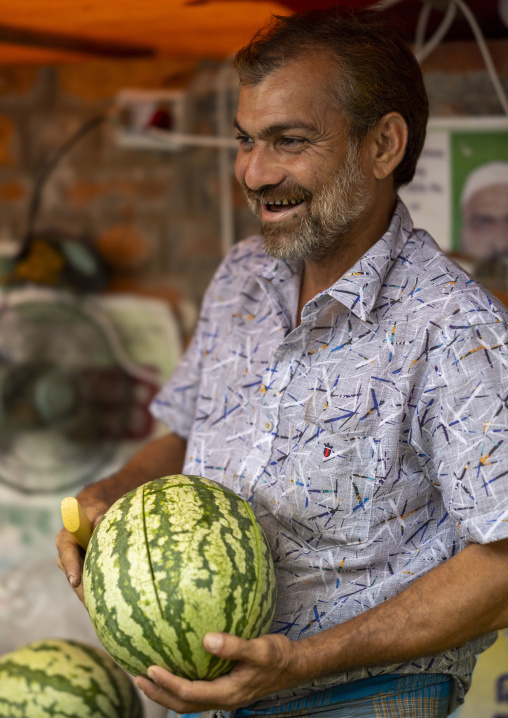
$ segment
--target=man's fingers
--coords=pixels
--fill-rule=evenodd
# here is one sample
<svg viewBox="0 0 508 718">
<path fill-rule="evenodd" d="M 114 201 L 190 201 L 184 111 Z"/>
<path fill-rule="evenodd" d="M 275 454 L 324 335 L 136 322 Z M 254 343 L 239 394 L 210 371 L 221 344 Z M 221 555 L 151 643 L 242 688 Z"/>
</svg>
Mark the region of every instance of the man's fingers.
<svg viewBox="0 0 508 718">
<path fill-rule="evenodd" d="M 57 536 L 56 542 L 59 552 L 56 562 L 57 566 L 66 574 L 67 579 L 81 602 L 85 605 L 84 594 L 82 583 L 83 557 L 83 551 L 77 544 L 69 533 L 64 528 Z"/>
<path fill-rule="evenodd" d="M 248 640 L 226 633 L 210 633 L 205 635 L 203 642 L 204 647 L 211 653 L 226 660 L 241 662 L 260 669 L 274 664 L 280 667 L 283 656 L 283 650 L 292 645 L 285 637 L 265 635 L 256 639 Z"/>
<path fill-rule="evenodd" d="M 165 689 L 161 688 L 156 684 L 145 678 L 140 676 L 135 678 L 135 684 L 147 697 L 163 706 L 167 708 L 172 708 L 176 711 L 176 703 Z"/>
<path fill-rule="evenodd" d="M 186 703 L 163 688 L 145 678 L 137 677 L 134 682 L 137 687 L 151 700 L 179 714 L 188 713 L 197 713 L 201 712 L 205 709 L 202 704 Z"/>
<path fill-rule="evenodd" d="M 150 680 L 140 677 L 136 678 L 136 683 L 148 697 L 181 714 L 222 708 L 228 710 L 232 710 L 240 706 L 247 705 L 257 698 L 275 691 L 280 686 L 287 687 L 301 681 L 301 676 L 288 672 L 287 668 L 294 653 L 294 644 L 287 637 L 270 634 L 249 641 L 230 634 L 222 633 L 208 633 L 203 640 L 204 647 L 211 653 L 226 660 L 234 661 L 235 665 L 230 672 L 211 681 L 201 680 L 190 680 L 179 677 L 159 666 L 150 666 L 147 673 Z"/>
<path fill-rule="evenodd" d="M 177 676 L 163 668 L 154 665 L 149 667 L 148 671 L 149 681 L 170 693 L 176 696 L 184 702 L 189 701 L 199 703 L 202 690 L 206 691 L 208 696 L 208 692 L 217 682 L 222 683 L 220 678 L 214 681 L 196 680 L 191 680 Z"/>
<path fill-rule="evenodd" d="M 212 681 L 200 680 L 193 681 L 179 677 L 157 666 L 152 666 L 148 669 L 149 679 L 139 676 L 135 680 L 135 684 L 151 699 L 180 714 L 199 712 L 215 708 L 232 709 L 249 702 L 249 698 L 247 694 L 238 695 L 237 687 L 227 674 Z"/>
<path fill-rule="evenodd" d="M 178 713 L 201 712 L 206 708 L 216 704 L 212 695 L 214 691 L 213 682 L 201 681 L 192 681 L 176 676 L 157 666 L 151 666 L 148 671 L 150 680 L 141 676 L 135 677 L 135 685 L 143 691 L 148 698 Z M 220 698 L 225 697 L 219 692 Z"/>
<path fill-rule="evenodd" d="M 82 551 L 71 535 L 66 529 L 62 529 L 57 536 L 56 543 L 59 552 L 57 560 L 57 565 L 65 574 L 72 588 L 76 589 L 81 584 L 81 578 L 83 562 L 83 556 Z"/>
<path fill-rule="evenodd" d="M 83 585 L 81 581 L 78 587 L 74 589 L 75 593 L 81 602 L 85 607 L 86 608 Z"/>
<path fill-rule="evenodd" d="M 92 528 L 95 529 L 99 522 L 103 517 L 106 512 L 106 510 L 103 511 L 98 513 L 97 514 L 93 520 L 91 521 L 92 525 Z"/>
<path fill-rule="evenodd" d="M 231 634 L 219 633 L 210 633 L 205 635 L 203 640 L 203 644 L 206 650 L 221 658 L 228 660 L 247 660 L 252 657 L 253 645 L 253 641 L 249 641 Z"/>
<path fill-rule="evenodd" d="M 58 533 L 55 541 L 59 553 L 57 561 L 57 565 L 66 575 L 71 587 L 75 590 L 81 585 L 84 551 L 77 543 L 74 537 L 63 527 L 62 530 Z M 88 505 L 86 501 L 82 501 L 82 505 L 94 529 L 109 507 L 102 501 L 95 501 Z M 80 598 L 83 602 L 83 596 L 79 595 Z"/>
</svg>

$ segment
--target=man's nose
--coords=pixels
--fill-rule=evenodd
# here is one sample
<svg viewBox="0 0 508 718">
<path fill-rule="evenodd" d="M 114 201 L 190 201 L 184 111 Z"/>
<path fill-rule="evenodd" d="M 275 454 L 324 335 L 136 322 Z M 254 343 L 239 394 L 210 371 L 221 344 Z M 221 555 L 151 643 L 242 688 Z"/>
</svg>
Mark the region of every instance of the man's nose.
<svg viewBox="0 0 508 718">
<path fill-rule="evenodd" d="M 245 184 L 249 188 L 253 190 L 258 190 L 265 186 L 272 185 L 278 185 L 285 179 L 286 174 L 280 163 L 271 151 L 267 148 L 254 147 L 249 153 L 240 158 L 236 165 L 240 164 L 240 173 Z"/>
</svg>

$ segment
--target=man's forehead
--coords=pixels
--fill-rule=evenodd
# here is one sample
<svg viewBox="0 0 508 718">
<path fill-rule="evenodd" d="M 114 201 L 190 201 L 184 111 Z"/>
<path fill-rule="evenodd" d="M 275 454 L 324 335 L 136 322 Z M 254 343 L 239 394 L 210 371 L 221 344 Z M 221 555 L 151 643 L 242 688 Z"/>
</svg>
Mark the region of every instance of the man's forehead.
<svg viewBox="0 0 508 718">
<path fill-rule="evenodd" d="M 264 135 L 273 134 L 290 129 L 301 129 L 309 131 L 317 131 L 327 119 L 334 121 L 341 119 L 343 114 L 332 100 L 329 62 L 318 63 L 312 56 L 289 62 L 282 67 L 274 70 L 259 82 L 252 85 L 246 85 L 241 88 L 235 127 L 250 131 L 249 125 L 253 122 Z"/>
<path fill-rule="evenodd" d="M 508 208 L 508 184 L 500 183 L 485 186 L 478 190 L 472 195 L 464 206 L 464 212 L 467 214 L 490 214 L 494 215 L 499 214 L 506 215 Z"/>
</svg>

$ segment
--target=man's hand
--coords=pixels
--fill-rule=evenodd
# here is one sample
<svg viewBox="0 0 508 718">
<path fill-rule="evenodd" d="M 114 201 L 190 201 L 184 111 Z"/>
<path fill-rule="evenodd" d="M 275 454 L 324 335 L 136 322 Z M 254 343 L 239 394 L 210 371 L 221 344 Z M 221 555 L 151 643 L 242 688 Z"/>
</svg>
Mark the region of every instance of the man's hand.
<svg viewBox="0 0 508 718">
<path fill-rule="evenodd" d="M 112 476 L 84 489 L 77 497 L 94 528 L 104 514 L 115 501 L 131 490 L 150 480 L 182 472 L 186 446 L 185 440 L 175 434 L 170 433 L 152 440 L 140 450 L 122 469 Z M 80 599 L 84 603 L 83 589 L 81 583 L 84 553 L 71 535 L 63 528 L 56 537 L 56 543 L 59 553 L 57 564 L 65 573 L 70 584 Z"/>
<path fill-rule="evenodd" d="M 168 708 L 180 713 L 198 712 L 213 709 L 231 710 L 251 703 L 269 694 L 303 682 L 309 674 L 304 665 L 303 641 L 291 641 L 287 637 L 276 634 L 268 634 L 252 640 L 246 640 L 229 634 L 211 633 L 204 637 L 204 646 L 209 652 L 224 659 L 237 661 L 231 672 L 212 681 L 193 681 L 176 676 L 161 667 L 152 666 L 147 670 L 150 680 L 138 676 L 134 682 L 149 698 Z"/>
<path fill-rule="evenodd" d="M 56 543 L 58 550 L 57 566 L 66 574 L 67 579 L 79 598 L 84 603 L 84 596 L 82 584 L 82 576 L 83 564 L 85 552 L 78 544 L 70 533 L 64 528 L 56 535 Z M 86 514 L 90 520 L 93 529 L 110 506 L 102 500 L 80 497 L 80 502 Z"/>
<path fill-rule="evenodd" d="M 399 594 L 343 623 L 306 638 L 294 641 L 277 634 L 270 634 L 248 641 L 226 634 L 208 634 L 204 640 L 205 648 L 219 657 L 238 661 L 230 673 L 213 681 L 191 681 L 177 677 L 159 667 L 151 666 L 148 671 L 149 679 L 137 677 L 135 683 L 152 699 L 180 713 L 200 711 L 219 708 L 234 709 L 286 688 L 303 684 L 317 678 L 365 667 L 393 665 L 424 656 L 432 656 L 465 643 L 476 637 L 508 626 L 508 538 L 491 544 L 482 545 L 472 544 L 417 579 Z M 214 638 L 218 639 L 217 648 L 213 643 Z"/>
</svg>

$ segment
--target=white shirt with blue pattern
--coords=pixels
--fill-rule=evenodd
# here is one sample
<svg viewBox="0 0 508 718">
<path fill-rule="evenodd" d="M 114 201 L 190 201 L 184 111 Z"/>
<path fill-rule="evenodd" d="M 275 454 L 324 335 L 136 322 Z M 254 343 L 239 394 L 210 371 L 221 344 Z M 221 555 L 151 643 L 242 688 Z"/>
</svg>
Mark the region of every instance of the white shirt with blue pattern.
<svg viewBox="0 0 508 718">
<path fill-rule="evenodd" d="M 257 236 L 236 244 L 220 266 L 206 294 L 198 327 L 181 363 L 152 405 L 154 414 L 188 442 L 184 471 L 217 480 L 251 501 L 270 541 L 278 580 L 278 604 L 271 630 L 297 640 L 334 626 L 397 594 L 416 578 L 473 542 L 485 543 L 508 537 L 508 453 L 504 444 L 508 428 L 508 310 L 444 254 L 426 231 L 414 230 L 408 211 L 399 199 L 388 231 L 342 278 L 305 305 L 299 326 L 295 327 L 302 265 L 272 259 L 264 253 Z M 341 683 L 383 673 L 441 672 L 454 676 L 459 701 L 469 684 L 475 655 L 492 643 L 492 634 L 462 647 L 400 665 L 338 674 L 260 702 L 258 708 Z"/>
</svg>

